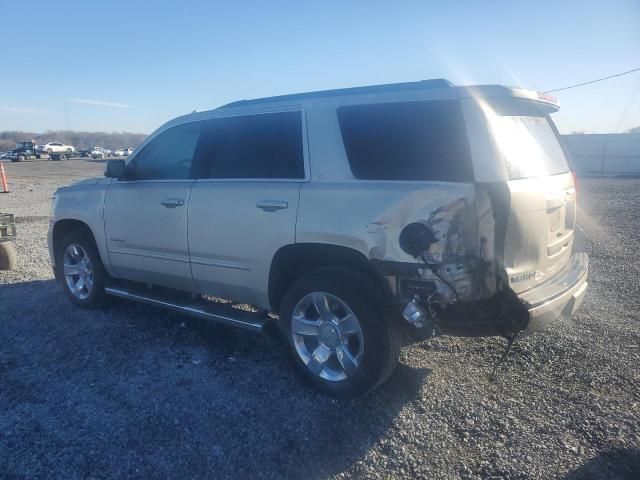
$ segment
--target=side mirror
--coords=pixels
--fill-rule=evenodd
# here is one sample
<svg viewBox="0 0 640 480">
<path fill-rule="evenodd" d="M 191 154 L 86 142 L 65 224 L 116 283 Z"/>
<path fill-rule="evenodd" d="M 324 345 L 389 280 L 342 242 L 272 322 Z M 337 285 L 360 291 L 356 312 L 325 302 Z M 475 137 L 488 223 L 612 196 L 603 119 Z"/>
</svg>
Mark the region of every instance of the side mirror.
<svg viewBox="0 0 640 480">
<path fill-rule="evenodd" d="M 105 172 L 105 177 L 112 178 L 122 178 L 124 174 L 125 168 L 125 160 L 109 160 L 106 167 Z"/>
</svg>

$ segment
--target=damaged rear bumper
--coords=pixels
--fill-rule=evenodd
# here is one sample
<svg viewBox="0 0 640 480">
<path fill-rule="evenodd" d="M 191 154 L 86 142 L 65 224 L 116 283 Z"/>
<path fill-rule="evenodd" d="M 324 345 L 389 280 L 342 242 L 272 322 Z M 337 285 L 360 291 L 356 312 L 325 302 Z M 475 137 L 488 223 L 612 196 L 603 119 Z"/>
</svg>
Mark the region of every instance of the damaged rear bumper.
<svg viewBox="0 0 640 480">
<path fill-rule="evenodd" d="M 565 267 L 553 277 L 533 288 L 517 295 L 518 298 L 528 311 L 529 321 L 524 332 L 535 332 L 561 316 L 568 316 L 574 313 L 582 303 L 587 288 L 588 266 L 588 255 L 584 252 L 575 252 Z"/>
</svg>

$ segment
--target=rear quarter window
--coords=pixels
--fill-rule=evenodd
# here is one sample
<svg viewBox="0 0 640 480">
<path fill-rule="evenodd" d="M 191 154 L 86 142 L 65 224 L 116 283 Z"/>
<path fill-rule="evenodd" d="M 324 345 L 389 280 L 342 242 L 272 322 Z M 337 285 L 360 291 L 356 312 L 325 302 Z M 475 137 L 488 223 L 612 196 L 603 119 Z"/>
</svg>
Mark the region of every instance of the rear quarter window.
<svg viewBox="0 0 640 480">
<path fill-rule="evenodd" d="M 463 116 L 459 103 L 453 100 L 440 101 L 424 101 L 358 105 L 338 107 L 337 114 L 345 148 L 352 173 L 356 178 L 368 180 L 407 180 L 468 182 L 473 180 L 473 173 Z"/>
</svg>

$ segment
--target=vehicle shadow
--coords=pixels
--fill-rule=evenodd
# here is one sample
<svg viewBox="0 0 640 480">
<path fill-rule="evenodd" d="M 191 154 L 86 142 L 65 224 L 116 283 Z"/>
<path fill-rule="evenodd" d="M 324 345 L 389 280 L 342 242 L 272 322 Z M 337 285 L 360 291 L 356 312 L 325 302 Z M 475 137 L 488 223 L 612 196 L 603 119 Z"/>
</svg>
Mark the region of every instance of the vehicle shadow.
<svg viewBox="0 0 640 480">
<path fill-rule="evenodd" d="M 640 476 L 640 448 L 620 448 L 603 452 L 594 457 L 585 464 L 568 474 L 564 480 L 581 480 L 585 479 L 594 480 L 627 480 L 637 480 Z"/>
<path fill-rule="evenodd" d="M 251 333 L 143 305 L 115 299 L 105 311 L 88 311 L 75 308 L 53 280 L 0 285 L 0 303 L 5 314 L 0 322 L 0 410 L 21 435 L 0 435 L 0 448 L 8 457 L 21 459 L 13 467 L 14 475 L 35 471 L 35 464 L 20 464 L 48 459 L 37 467 L 51 475 L 69 476 L 69 471 L 86 475 L 164 477 L 209 478 L 215 471 L 218 478 L 273 477 L 300 478 L 323 478 L 350 470 L 392 427 L 400 412 L 419 395 L 431 370 L 400 364 L 391 378 L 373 393 L 354 400 L 335 400 L 304 385 L 292 370 L 284 347 L 271 336 Z M 56 463 L 60 448 L 67 452 L 64 465 Z M 28 457 L 19 452 L 32 451 Z"/>
</svg>

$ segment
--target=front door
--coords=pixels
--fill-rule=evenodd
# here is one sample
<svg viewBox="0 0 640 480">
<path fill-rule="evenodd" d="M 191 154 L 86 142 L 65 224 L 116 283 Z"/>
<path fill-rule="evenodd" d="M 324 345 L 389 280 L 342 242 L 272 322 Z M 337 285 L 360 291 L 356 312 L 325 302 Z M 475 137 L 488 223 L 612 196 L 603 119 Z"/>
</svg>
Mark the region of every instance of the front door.
<svg viewBox="0 0 640 480">
<path fill-rule="evenodd" d="M 190 190 L 193 183 L 191 171 L 193 159 L 200 132 L 200 122 L 179 125 L 165 130 L 152 139 L 127 165 L 123 179 L 113 180 L 106 194 L 104 211 L 106 243 L 111 264 L 118 276 L 125 279 L 190 291 L 195 291 L 190 269 L 187 236 L 187 214 Z"/>
</svg>

